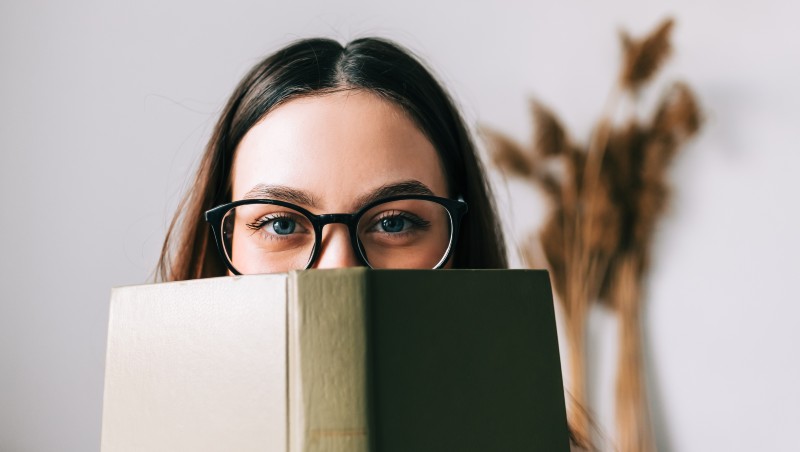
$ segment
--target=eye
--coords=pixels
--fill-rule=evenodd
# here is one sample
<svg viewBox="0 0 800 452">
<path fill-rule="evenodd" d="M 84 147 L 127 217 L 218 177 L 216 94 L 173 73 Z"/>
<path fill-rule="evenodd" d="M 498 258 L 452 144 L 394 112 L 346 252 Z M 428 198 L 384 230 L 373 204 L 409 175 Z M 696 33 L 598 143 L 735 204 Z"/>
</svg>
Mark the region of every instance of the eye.
<svg viewBox="0 0 800 452">
<path fill-rule="evenodd" d="M 407 222 L 404 218 L 397 216 L 392 217 L 381 219 L 380 226 L 384 232 L 394 233 L 401 232 L 404 228 Z"/>
<path fill-rule="evenodd" d="M 273 220 L 267 222 L 266 225 L 272 224 L 271 229 L 276 233 L 280 235 L 285 235 L 293 233 L 295 230 L 297 225 L 295 221 L 290 219 L 284 218 Z"/>
<path fill-rule="evenodd" d="M 303 234 L 308 232 L 309 228 L 303 225 L 303 221 L 299 221 L 295 216 L 285 212 L 269 214 L 262 217 L 256 221 L 247 224 L 247 227 L 255 232 L 259 232 L 266 238 L 270 237 L 275 238 L 289 236 L 295 234 Z"/>
<path fill-rule="evenodd" d="M 417 230 L 427 230 L 431 223 L 422 218 L 409 212 L 392 210 L 381 213 L 374 221 L 372 226 L 368 228 L 368 232 L 375 232 L 389 234 L 393 234 L 410 233 Z"/>
</svg>

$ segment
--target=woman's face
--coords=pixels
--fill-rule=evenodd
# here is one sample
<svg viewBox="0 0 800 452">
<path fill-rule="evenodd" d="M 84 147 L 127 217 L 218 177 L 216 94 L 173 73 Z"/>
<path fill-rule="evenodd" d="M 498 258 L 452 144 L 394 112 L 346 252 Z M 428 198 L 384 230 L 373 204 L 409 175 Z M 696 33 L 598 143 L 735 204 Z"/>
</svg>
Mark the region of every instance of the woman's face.
<svg viewBox="0 0 800 452">
<path fill-rule="evenodd" d="M 357 212 L 368 200 L 402 194 L 428 194 L 443 197 L 448 196 L 445 178 L 440 159 L 432 144 L 400 107 L 367 91 L 354 90 L 297 98 L 279 106 L 248 131 L 237 148 L 232 173 L 232 199 L 267 198 L 288 201 L 317 214 Z M 360 264 L 353 250 L 347 226 L 343 224 L 329 224 L 323 228 L 320 253 L 313 268 L 351 267 Z M 249 266 L 255 266 L 260 257 L 243 249 L 237 251 L 237 243 L 232 243 L 237 268 L 247 274 Z M 284 239 L 270 230 L 270 239 Z"/>
</svg>

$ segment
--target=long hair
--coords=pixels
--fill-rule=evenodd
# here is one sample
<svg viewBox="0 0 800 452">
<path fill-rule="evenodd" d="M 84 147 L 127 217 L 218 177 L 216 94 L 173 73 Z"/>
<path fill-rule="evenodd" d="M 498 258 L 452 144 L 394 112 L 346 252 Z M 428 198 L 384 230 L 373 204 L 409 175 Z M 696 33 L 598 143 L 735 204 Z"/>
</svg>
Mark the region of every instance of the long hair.
<svg viewBox="0 0 800 452">
<path fill-rule="evenodd" d="M 507 268 L 504 242 L 492 199 L 476 149 L 463 120 L 450 97 L 422 63 L 407 50 L 387 40 L 376 38 L 361 38 L 343 46 L 334 40 L 315 38 L 297 41 L 276 52 L 253 67 L 235 89 L 216 124 L 199 166 L 194 182 L 180 203 L 166 235 L 155 277 L 164 282 L 226 275 L 227 271 L 222 258 L 218 256 L 210 229 L 203 219 L 204 211 L 231 200 L 231 170 L 235 149 L 249 129 L 276 107 L 294 98 L 353 89 L 369 91 L 403 108 L 434 146 L 443 165 L 450 196 L 462 196 L 470 208 L 463 221 L 452 260 L 454 268 Z"/>
</svg>

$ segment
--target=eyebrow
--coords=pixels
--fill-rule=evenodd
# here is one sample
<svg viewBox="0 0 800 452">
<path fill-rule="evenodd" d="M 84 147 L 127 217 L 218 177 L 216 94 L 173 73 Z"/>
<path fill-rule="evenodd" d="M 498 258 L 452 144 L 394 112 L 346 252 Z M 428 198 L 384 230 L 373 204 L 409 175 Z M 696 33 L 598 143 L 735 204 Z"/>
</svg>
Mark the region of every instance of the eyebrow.
<svg viewBox="0 0 800 452">
<path fill-rule="evenodd" d="M 357 198 L 357 208 L 360 208 L 370 203 L 386 197 L 402 195 L 434 195 L 433 191 L 427 186 L 421 182 L 416 180 L 408 180 L 400 182 L 384 185 L 373 191 Z"/>
<path fill-rule="evenodd" d="M 286 186 L 262 184 L 257 184 L 249 191 L 244 195 L 243 199 L 256 199 L 267 198 L 280 200 L 294 204 L 298 204 L 315 208 L 319 208 L 319 205 L 314 197 L 308 192 Z"/>
<path fill-rule="evenodd" d="M 258 184 L 244 195 L 243 199 L 257 199 L 266 198 L 275 199 L 319 209 L 319 204 L 316 198 L 308 192 L 286 186 L 278 185 Z M 434 195 L 433 191 L 426 185 L 417 180 L 407 180 L 399 182 L 384 185 L 368 193 L 358 197 L 356 200 L 356 210 L 368 204 L 381 199 L 392 196 L 405 195 Z"/>
</svg>

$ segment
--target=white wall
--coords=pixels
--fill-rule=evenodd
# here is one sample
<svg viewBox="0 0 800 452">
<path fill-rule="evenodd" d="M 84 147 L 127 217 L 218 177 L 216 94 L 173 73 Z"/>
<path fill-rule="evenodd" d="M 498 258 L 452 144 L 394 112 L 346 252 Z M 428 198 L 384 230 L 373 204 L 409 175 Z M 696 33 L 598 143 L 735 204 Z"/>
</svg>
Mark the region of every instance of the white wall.
<svg viewBox="0 0 800 452">
<path fill-rule="evenodd" d="M 451 2 L 407 1 L 378 6 L 375 2 L 230 2 L 226 5 L 186 1 L 92 2 L 43 0 L 0 3 L 0 279 L 0 451 L 98 451 L 108 296 L 111 286 L 147 281 L 155 262 L 166 224 L 223 102 L 241 75 L 259 58 L 295 38 L 322 34 L 343 40 L 374 34 L 391 37 L 422 54 L 455 94 L 470 121 L 492 125 L 522 140 L 530 133 L 526 98 L 533 94 L 555 108 L 575 132 L 584 138 L 600 109 L 616 68 L 618 26 L 643 33 L 668 12 L 678 19 L 674 42 L 678 50 L 663 79 L 684 78 L 697 90 L 707 112 L 705 131 L 678 160 L 672 172 L 676 201 L 658 234 L 656 260 L 650 281 L 646 323 L 650 373 L 659 441 L 664 451 L 799 450 L 800 365 L 797 352 L 800 299 L 794 292 L 800 252 L 798 204 L 800 121 L 800 30 L 795 25 L 800 9 L 795 2 L 674 1 L 669 8 L 631 0 L 510 2 L 502 7 Z M 599 310 L 592 319 L 591 336 L 598 359 L 593 372 L 597 417 L 605 429 L 610 426 L 614 349 L 613 318 Z M 514 181 L 498 189 L 514 230 L 521 231 L 541 215 L 535 196 Z"/>
</svg>

